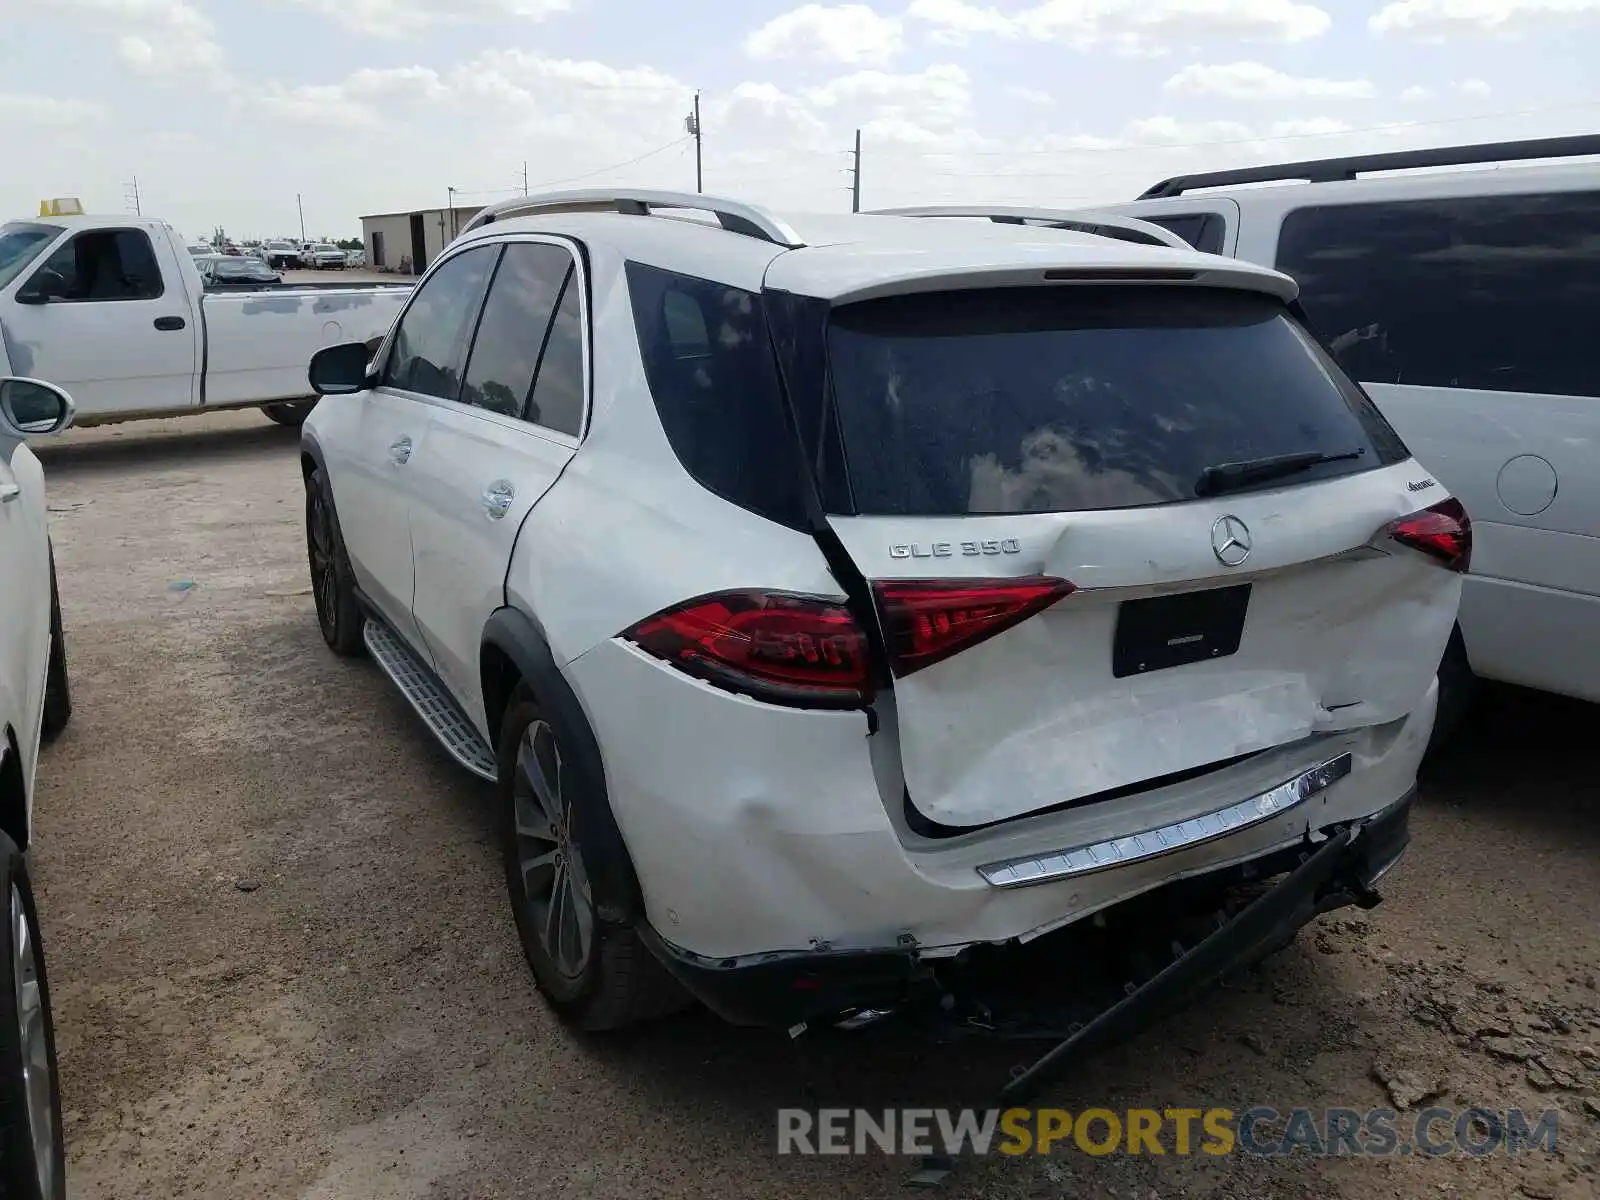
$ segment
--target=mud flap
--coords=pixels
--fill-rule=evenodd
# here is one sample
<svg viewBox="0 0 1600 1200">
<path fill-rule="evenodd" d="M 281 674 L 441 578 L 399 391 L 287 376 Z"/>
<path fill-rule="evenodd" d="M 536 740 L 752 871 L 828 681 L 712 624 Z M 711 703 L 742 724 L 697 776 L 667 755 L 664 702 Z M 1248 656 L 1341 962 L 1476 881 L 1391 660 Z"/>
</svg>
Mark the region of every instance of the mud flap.
<svg viewBox="0 0 1600 1200">
<path fill-rule="evenodd" d="M 1023 1104 L 1083 1057 L 1145 1028 L 1187 998 L 1216 984 L 1230 969 L 1287 940 L 1314 916 L 1332 906 L 1327 893 L 1344 891 L 1346 900 L 1358 903 L 1375 899 L 1360 880 L 1338 878 L 1353 860 L 1352 850 L 1362 830 L 1353 826 L 1339 831 L 1279 883 L 1140 987 L 1090 1021 L 1005 1085 L 998 1096 L 1001 1109 Z"/>
</svg>

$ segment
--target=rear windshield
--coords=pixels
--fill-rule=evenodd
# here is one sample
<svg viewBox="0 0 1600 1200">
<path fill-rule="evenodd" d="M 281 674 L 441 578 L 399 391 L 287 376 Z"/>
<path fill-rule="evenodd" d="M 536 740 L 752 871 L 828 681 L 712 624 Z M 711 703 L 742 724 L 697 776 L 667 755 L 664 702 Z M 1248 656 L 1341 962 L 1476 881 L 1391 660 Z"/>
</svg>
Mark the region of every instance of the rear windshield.
<svg viewBox="0 0 1600 1200">
<path fill-rule="evenodd" d="M 841 307 L 833 316 L 828 338 L 831 372 L 856 512 L 877 515 L 968 515 L 1125 508 L 1191 500 L 1207 467 L 1309 451 L 1356 458 L 1313 466 L 1287 481 L 1299 484 L 1404 461 L 1406 449 L 1370 402 L 1273 298 L 1208 289 L 1097 286 L 970 291 L 887 298 Z"/>
</svg>

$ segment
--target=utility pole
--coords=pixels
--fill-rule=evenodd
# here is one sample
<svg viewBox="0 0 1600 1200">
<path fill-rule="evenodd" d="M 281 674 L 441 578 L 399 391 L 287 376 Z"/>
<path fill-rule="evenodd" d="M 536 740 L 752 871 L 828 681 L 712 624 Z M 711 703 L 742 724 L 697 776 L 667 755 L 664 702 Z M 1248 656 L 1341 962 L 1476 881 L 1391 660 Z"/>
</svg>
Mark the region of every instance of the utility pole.
<svg viewBox="0 0 1600 1200">
<path fill-rule="evenodd" d="M 858 127 L 855 133 L 852 174 L 852 213 L 860 213 L 861 175 L 861 131 Z"/>
<path fill-rule="evenodd" d="M 696 175 L 696 193 L 703 193 L 702 146 L 702 129 L 700 111 L 700 91 L 695 92 L 693 112 L 685 119 L 685 128 L 695 139 Z"/>
<path fill-rule="evenodd" d="M 306 242 L 305 224 L 301 194 L 297 193 L 297 208 L 299 215 L 300 233 L 302 245 Z"/>
<path fill-rule="evenodd" d="M 457 226 L 456 209 L 454 198 L 456 190 L 452 185 L 447 190 L 451 232 L 452 240 L 458 232 Z"/>
<path fill-rule="evenodd" d="M 525 198 L 529 193 L 529 185 L 528 164 L 525 159 L 522 168 L 522 191 Z"/>
<path fill-rule="evenodd" d="M 126 200 L 131 206 L 136 215 L 142 215 L 141 204 L 137 179 L 135 175 L 126 187 Z"/>
</svg>

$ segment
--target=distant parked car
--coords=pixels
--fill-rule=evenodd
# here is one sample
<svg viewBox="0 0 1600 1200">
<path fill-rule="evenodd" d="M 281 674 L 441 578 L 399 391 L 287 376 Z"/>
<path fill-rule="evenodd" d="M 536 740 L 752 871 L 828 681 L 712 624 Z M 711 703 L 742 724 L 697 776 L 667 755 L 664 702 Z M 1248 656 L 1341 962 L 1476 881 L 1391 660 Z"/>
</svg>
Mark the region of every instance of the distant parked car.
<svg viewBox="0 0 1600 1200">
<path fill-rule="evenodd" d="M 207 243 L 189 243 L 185 249 L 194 259 L 199 260 L 215 256 L 217 252 L 214 247 Z"/>
<path fill-rule="evenodd" d="M 270 267 L 280 270 L 299 266 L 301 261 L 300 248 L 293 243 L 285 240 L 268 240 L 263 246 L 265 260 Z"/>
<path fill-rule="evenodd" d="M 364 268 L 366 265 L 366 255 L 364 250 L 360 249 L 354 249 L 345 251 L 345 266 L 353 268 Z"/>
<path fill-rule="evenodd" d="M 232 258 L 221 257 L 207 263 L 202 272 L 203 280 L 208 287 L 235 285 L 257 285 L 283 282 L 281 273 L 257 258 L 251 257 Z"/>
<path fill-rule="evenodd" d="M 305 261 L 305 265 L 314 269 L 343 269 L 345 265 L 345 252 L 332 244 L 318 243 L 311 246 Z"/>
</svg>

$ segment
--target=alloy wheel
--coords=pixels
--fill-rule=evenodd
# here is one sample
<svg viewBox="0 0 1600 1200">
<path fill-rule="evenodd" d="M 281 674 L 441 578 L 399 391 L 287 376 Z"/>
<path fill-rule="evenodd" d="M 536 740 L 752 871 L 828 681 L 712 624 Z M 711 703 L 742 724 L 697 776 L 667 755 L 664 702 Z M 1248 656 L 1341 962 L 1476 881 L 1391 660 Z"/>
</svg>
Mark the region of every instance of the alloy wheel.
<svg viewBox="0 0 1600 1200">
<path fill-rule="evenodd" d="M 338 584 L 335 548 L 331 515 L 320 489 L 313 487 L 310 496 L 310 518 L 308 522 L 308 546 L 314 599 L 320 624 L 325 635 L 330 638 L 336 633 Z"/>
<path fill-rule="evenodd" d="M 549 723 L 535 719 L 524 732 L 518 747 L 513 787 L 517 858 L 525 908 L 543 949 L 562 976 L 580 978 L 589 959 L 595 931 L 595 917 L 588 878 L 573 833 L 570 799 L 563 794 L 563 771 L 559 746 Z"/>
<path fill-rule="evenodd" d="M 53 1083 L 43 997 L 33 933 L 20 890 L 13 884 L 10 896 L 10 912 L 13 952 L 12 966 L 26 1109 L 41 1197 L 52 1197 L 55 1165 L 55 1121 L 52 1101 Z"/>
</svg>

